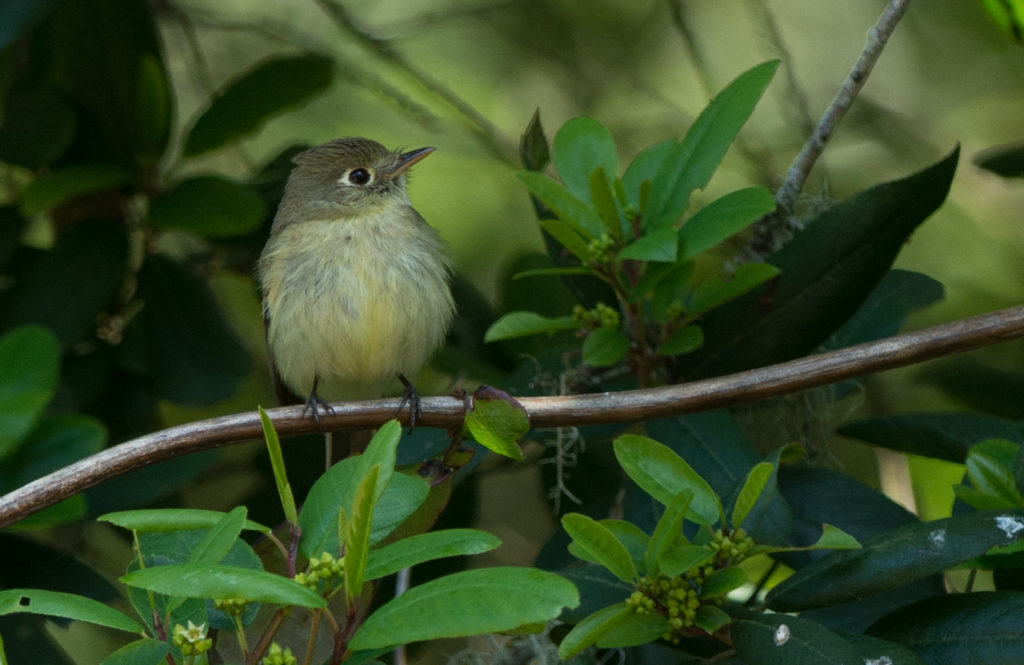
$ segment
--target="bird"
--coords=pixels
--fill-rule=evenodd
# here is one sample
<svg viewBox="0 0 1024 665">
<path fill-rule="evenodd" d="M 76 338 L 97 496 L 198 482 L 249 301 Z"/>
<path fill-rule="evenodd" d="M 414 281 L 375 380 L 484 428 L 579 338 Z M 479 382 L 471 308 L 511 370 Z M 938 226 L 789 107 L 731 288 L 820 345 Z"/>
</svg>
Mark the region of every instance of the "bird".
<svg viewBox="0 0 1024 665">
<path fill-rule="evenodd" d="M 452 267 L 447 248 L 437 231 L 412 207 L 407 189 L 410 168 L 435 150 L 432 146 L 409 151 L 391 150 L 375 140 L 345 136 L 296 154 L 268 239 L 257 264 L 270 365 L 278 395 L 284 403 L 294 403 L 289 394 L 305 400 L 306 408 L 319 421 L 319 409 L 330 411 L 329 402 L 383 397 L 404 382 L 407 390 L 424 364 L 442 343 L 456 311 L 451 291 Z"/>
</svg>

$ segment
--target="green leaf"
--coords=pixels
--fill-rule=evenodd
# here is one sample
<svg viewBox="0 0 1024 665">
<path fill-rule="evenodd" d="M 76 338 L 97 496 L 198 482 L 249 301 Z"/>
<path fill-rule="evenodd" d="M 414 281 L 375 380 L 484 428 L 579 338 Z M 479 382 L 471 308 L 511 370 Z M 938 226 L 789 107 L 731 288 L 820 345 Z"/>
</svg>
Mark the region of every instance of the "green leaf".
<svg viewBox="0 0 1024 665">
<path fill-rule="evenodd" d="M 118 165 L 103 163 L 79 163 L 56 169 L 33 180 L 23 191 L 20 208 L 23 214 L 30 217 L 52 209 L 77 197 L 126 185 L 132 180 L 130 171 Z"/>
<path fill-rule="evenodd" d="M 971 446 L 982 440 L 994 438 L 1011 440 L 1019 443 L 1024 442 L 1024 427 L 1020 423 L 982 414 L 964 412 L 960 413 L 922 413 L 900 414 L 862 419 L 845 424 L 839 428 L 838 433 L 845 437 L 856 439 L 874 445 L 902 452 L 936 458 L 959 463 L 964 463 Z"/>
<path fill-rule="evenodd" d="M 147 509 L 107 513 L 96 518 L 99 521 L 105 521 L 120 527 L 142 533 L 151 532 L 162 532 L 211 528 L 225 516 L 224 512 L 198 509 Z M 245 518 L 242 528 L 269 534 L 269 528 Z"/>
<path fill-rule="evenodd" d="M 576 607 L 579 603 L 579 595 L 572 583 L 556 574 L 523 567 L 491 567 L 460 572 L 416 586 L 388 602 L 367 617 L 349 644 L 352 650 L 381 648 L 418 641 L 506 631 L 528 624 L 552 620 L 559 615 L 563 607 Z"/>
<path fill-rule="evenodd" d="M 739 297 L 779 275 L 781 270 L 771 264 L 761 263 L 746 263 L 737 267 L 731 278 L 727 281 L 719 275 L 714 275 L 697 285 L 686 305 L 687 312 L 692 315 L 701 314 Z"/>
<path fill-rule="evenodd" d="M 668 619 L 658 614 L 641 615 L 623 603 L 618 603 L 603 608 L 591 614 L 580 622 L 563 638 L 558 650 L 559 658 L 566 662 L 592 644 L 608 648 L 614 648 L 622 646 L 634 646 L 656 640 L 668 630 Z M 626 643 L 622 643 L 622 638 L 626 638 Z M 614 643 L 607 645 L 606 641 Z"/>
<path fill-rule="evenodd" d="M 307 557 L 318 556 L 326 550 L 337 554 L 339 511 L 344 510 L 346 515 L 351 515 L 354 495 L 360 479 L 365 472 L 359 457 L 350 457 L 334 465 L 315 482 L 307 495 L 299 516 L 301 530 L 300 551 Z M 402 473 L 394 473 L 379 499 L 374 512 L 370 540 L 371 544 L 377 543 L 390 533 L 415 512 L 427 497 L 429 486 L 422 478 Z"/>
<path fill-rule="evenodd" d="M 999 26 L 1018 43 L 1024 42 L 1024 3 L 1020 0 L 982 0 L 982 3 L 995 23 Z"/>
<path fill-rule="evenodd" d="M 0 337 L 0 459 L 8 457 L 29 432 L 55 393 L 58 383 L 60 356 L 60 348 L 52 333 L 40 326 L 24 326 L 12 330 Z"/>
<path fill-rule="evenodd" d="M 86 597 L 68 593 L 35 589 L 0 589 L 0 616 L 18 613 L 29 613 L 87 622 L 128 632 L 141 633 L 143 628 L 131 618 L 101 602 Z"/>
<path fill-rule="evenodd" d="M 1022 445 L 1001 439 L 990 439 L 978 443 L 971 447 L 966 462 L 966 474 L 975 489 L 999 501 L 995 508 L 1024 508 L 1024 498 L 1017 489 L 1013 473 L 1014 463 Z"/>
<path fill-rule="evenodd" d="M 695 121 L 681 142 L 673 146 L 663 158 L 659 168 L 652 180 L 651 193 L 644 220 L 645 228 L 654 229 L 672 225 L 686 211 L 692 191 L 706 185 L 766 88 L 778 65 L 778 61 L 770 61 L 757 66 L 740 75 L 712 100 Z"/>
<path fill-rule="evenodd" d="M 358 456 L 359 464 L 358 476 L 361 480 L 375 466 L 379 467 L 374 498 L 375 502 L 379 500 L 393 476 L 397 461 L 397 448 L 401 438 L 402 427 L 396 418 L 387 422 L 378 429 L 362 454 Z"/>
<path fill-rule="evenodd" d="M 659 561 L 659 567 L 662 573 L 670 577 L 676 577 L 705 564 L 715 557 L 716 552 L 704 545 L 685 545 L 670 548 L 662 555 Z"/>
<path fill-rule="evenodd" d="M 986 150 L 976 155 L 973 161 L 978 167 L 1007 178 L 1019 178 L 1024 177 L 1024 143 L 1017 142 L 993 147 Z M 995 0 L 982 0 L 988 4 L 1008 4 Z M 1014 0 L 1017 4 L 1018 10 L 1024 9 L 1024 3 Z"/>
<path fill-rule="evenodd" d="M 0 128 L 0 161 L 9 164 L 16 164 L 35 169 L 52 164 L 64 153 L 73 140 L 77 127 L 77 117 L 64 99 L 49 89 L 42 88 L 19 92 L 7 92 L 4 108 L 4 120 Z M 0 17 L 0 24 L 4 23 L 5 17 Z"/>
<path fill-rule="evenodd" d="M 270 117 L 301 105 L 330 86 L 336 73 L 332 58 L 311 54 L 280 57 L 264 61 L 228 84 L 222 94 L 215 99 L 196 121 L 185 140 L 184 156 L 192 157 L 256 133 Z"/>
<path fill-rule="evenodd" d="M 668 323 L 670 310 L 676 307 L 681 307 L 690 287 L 691 279 L 695 269 L 695 263 L 691 261 L 674 264 L 669 272 L 654 285 L 650 299 L 652 314 L 655 321 L 660 324 Z"/>
<path fill-rule="evenodd" d="M 429 561 L 441 558 L 477 554 L 493 550 L 502 543 L 498 538 L 486 532 L 474 529 L 448 529 L 414 535 L 371 552 L 365 574 L 365 580 L 369 581 L 393 574 L 403 569 Z"/>
<path fill-rule="evenodd" d="M 615 257 L 620 261 L 629 259 L 642 261 L 663 262 L 675 262 L 677 257 L 677 232 L 672 226 L 647 232 L 625 247 Z"/>
<path fill-rule="evenodd" d="M 266 208 L 263 198 L 250 186 L 218 176 L 197 176 L 183 181 L 156 197 L 151 203 L 148 219 L 150 226 L 157 229 L 175 229 L 189 231 L 208 238 L 225 238 L 248 234 L 260 228 L 266 216 Z"/>
<path fill-rule="evenodd" d="M 159 58 L 145 53 L 139 60 L 136 87 L 136 106 L 137 110 L 135 121 L 139 130 L 138 141 L 138 152 L 140 161 L 144 167 L 153 168 L 165 150 L 169 137 L 172 115 L 172 101 L 166 73 Z"/>
<path fill-rule="evenodd" d="M 538 108 L 534 113 L 520 141 L 520 157 L 525 168 L 532 171 L 542 171 L 550 161 L 550 153 L 547 141 L 540 118 L 540 113 Z"/>
<path fill-rule="evenodd" d="M 159 396 L 184 405 L 200 405 L 209 404 L 232 395 L 240 382 L 251 370 L 250 360 L 244 346 L 229 325 L 221 308 L 214 298 L 207 284 L 182 265 L 159 254 L 151 254 L 139 274 L 139 293 L 145 304 L 140 316 L 145 338 L 145 349 L 152 382 Z"/>
<path fill-rule="evenodd" d="M 857 650 L 865 665 L 926 665 L 925 661 L 916 653 L 910 649 L 890 641 L 883 640 L 865 635 L 846 632 L 841 635 L 846 642 L 850 644 Z"/>
<path fill-rule="evenodd" d="M 1007 545 L 1016 541 L 1024 531 L 1024 510 L 976 512 L 926 523 L 911 524 L 885 532 L 864 541 L 862 549 L 834 551 L 802 568 L 771 590 L 766 598 L 766 605 L 776 611 L 787 612 L 827 606 L 871 595 L 937 573 L 982 555 L 992 547 Z"/>
<path fill-rule="evenodd" d="M 159 665 L 166 662 L 166 658 L 169 652 L 169 646 L 167 642 L 149 638 L 145 638 L 133 642 L 115 651 L 102 660 L 100 665 Z"/>
<path fill-rule="evenodd" d="M 706 342 L 703 348 L 690 358 L 690 370 L 700 376 L 718 376 L 804 356 L 822 343 L 859 309 L 887 272 L 909 235 L 942 204 L 948 194 L 960 149 L 956 149 L 940 162 L 907 178 L 875 186 L 818 214 L 770 260 L 782 272 L 776 281 L 708 314 L 702 321 Z"/>
<path fill-rule="evenodd" d="M 753 467 L 748 473 L 734 504 L 731 521 L 734 528 L 740 528 L 771 478 L 775 467 L 769 462 L 761 462 Z"/>
<path fill-rule="evenodd" d="M 15 325 L 36 323 L 48 327 L 64 345 L 83 340 L 95 340 L 98 320 L 115 307 L 118 295 L 123 290 L 128 269 L 129 244 L 123 224 L 108 219 L 87 219 L 78 222 L 60 234 L 52 247 L 32 260 L 21 274 L 19 287 L 13 290 L 9 323 Z"/>
<path fill-rule="evenodd" d="M 589 178 L 590 196 L 594 206 L 605 226 L 605 231 L 613 238 L 621 238 L 623 234 L 623 221 L 620 216 L 619 210 L 609 182 L 609 177 L 603 168 L 599 167 L 591 173 Z"/>
<path fill-rule="evenodd" d="M 224 514 L 220 520 L 208 529 L 199 542 L 190 554 L 186 563 L 193 564 L 214 565 L 221 562 L 223 558 L 234 545 L 243 528 L 247 512 L 245 506 L 238 506 L 228 513 Z"/>
<path fill-rule="evenodd" d="M 532 312 L 522 311 L 506 313 L 491 325 L 485 334 L 484 341 L 489 342 L 544 333 L 551 333 L 564 330 L 576 329 L 579 325 L 573 317 L 566 317 L 550 318 Z"/>
<path fill-rule="evenodd" d="M 702 596 L 709 597 L 723 596 L 747 583 L 748 577 L 745 571 L 738 566 L 734 566 L 715 571 L 705 579 L 701 589 Z"/>
<path fill-rule="evenodd" d="M 637 154 L 622 176 L 622 180 L 628 204 L 643 212 L 643 208 L 640 194 L 642 183 L 647 182 L 648 186 L 660 168 L 665 158 L 677 143 L 669 138 L 646 148 Z"/>
<path fill-rule="evenodd" d="M 519 402 L 506 392 L 486 386 L 481 386 L 473 393 L 473 407 L 465 415 L 464 423 L 474 440 L 491 450 L 512 459 L 525 459 L 517 441 L 529 431 L 530 424 L 525 410 Z"/>
<path fill-rule="evenodd" d="M 645 554 L 645 574 L 650 576 L 659 574 L 660 570 L 659 562 L 668 550 L 679 540 L 685 542 L 685 538 L 682 534 L 682 522 L 695 493 L 690 489 L 685 489 L 672 499 L 659 519 L 647 547 Z"/>
<path fill-rule="evenodd" d="M 360 480 L 354 497 L 352 510 L 346 524 L 344 567 L 344 578 L 346 602 L 350 607 L 361 594 L 369 552 L 369 541 L 371 530 L 371 523 L 377 490 L 377 481 L 380 465 L 372 466 Z"/>
<path fill-rule="evenodd" d="M 632 582 L 637 575 L 629 552 L 609 529 L 586 515 L 575 513 L 568 513 L 562 517 L 561 523 L 568 534 L 588 555 L 588 560 L 603 566 L 624 582 Z"/>
<path fill-rule="evenodd" d="M 583 236 L 585 232 L 576 225 L 565 222 L 559 219 L 544 219 L 539 222 L 541 228 L 566 249 L 571 254 L 583 262 L 588 261 L 589 254 L 586 241 Z M 587 269 L 587 273 L 594 271 Z"/>
<path fill-rule="evenodd" d="M 571 275 L 594 275 L 593 269 L 585 267 L 579 266 L 575 267 L 564 267 L 542 268 L 527 270 L 513 274 L 513 280 L 518 281 L 518 280 L 533 277 L 541 277 Z M 547 220 L 550 221 L 558 221 L 556 220 Z"/>
<path fill-rule="evenodd" d="M 141 569 L 128 573 L 120 578 L 124 584 L 168 595 L 195 598 L 245 598 L 250 600 L 313 608 L 324 607 L 327 602 L 316 593 L 291 579 L 260 570 L 231 566 L 170 564 Z"/>
<path fill-rule="evenodd" d="M 268 450 L 268 454 L 273 472 L 276 486 L 286 520 L 290 523 L 296 525 L 298 524 L 298 515 L 293 493 L 287 475 L 279 437 L 269 417 L 261 406 L 257 406 L 264 435 Z"/>
<path fill-rule="evenodd" d="M 675 496 L 688 488 L 695 493 L 686 513 L 686 519 L 702 525 L 716 524 L 722 514 L 722 508 L 718 497 L 707 482 L 696 473 L 690 465 L 669 448 L 649 438 L 636 435 L 626 435 L 616 438 L 613 444 L 615 455 L 624 470 L 642 489 L 664 505 L 669 505 Z"/>
<path fill-rule="evenodd" d="M 582 356 L 583 362 L 592 366 L 599 367 L 614 365 L 625 357 L 629 347 L 629 337 L 617 326 L 603 326 L 590 332 L 585 339 L 582 349 Z"/>
<path fill-rule="evenodd" d="M 1010 664 L 1024 662 L 1024 633 L 1020 627 L 1020 619 L 1024 612 L 1024 593 L 1013 591 L 981 592 L 936 596 L 899 609 L 882 618 L 868 630 L 871 635 L 900 644 L 916 652 L 925 663 L 957 664 L 961 663 Z"/>
<path fill-rule="evenodd" d="M 752 187 L 729 193 L 706 205 L 683 224 L 678 233 L 679 255 L 681 260 L 693 258 L 717 246 L 733 235 L 745 229 L 759 219 L 775 209 L 775 201 L 770 191 L 763 187 Z"/>
<path fill-rule="evenodd" d="M 697 608 L 693 623 L 709 634 L 711 634 L 730 623 L 732 619 L 727 613 L 717 606 L 709 605 L 702 605 Z"/>
<path fill-rule="evenodd" d="M 601 236 L 604 231 L 604 224 L 595 210 L 586 203 L 575 196 L 560 184 L 540 173 L 529 171 L 516 172 L 516 177 L 526 185 L 531 194 L 539 200 L 561 219 L 583 235 L 586 240 Z"/>
<path fill-rule="evenodd" d="M 864 661 L 857 650 L 840 636 L 817 623 L 800 617 L 769 614 L 752 613 L 748 616 L 734 620 L 730 629 L 733 645 L 738 655 L 749 665 L 834 665 L 861 665 Z"/>
<path fill-rule="evenodd" d="M 633 523 L 625 520 L 607 519 L 598 520 L 600 524 L 612 532 L 616 539 L 625 546 L 636 569 L 642 571 L 645 567 L 645 554 L 650 540 L 649 536 Z"/>
<path fill-rule="evenodd" d="M 838 527 L 826 523 L 822 525 L 822 534 L 818 541 L 806 549 L 858 549 L 862 548 L 861 543 L 855 538 Z"/>
<path fill-rule="evenodd" d="M 693 352 L 702 346 L 704 341 L 703 332 L 699 326 L 691 324 L 677 329 L 670 336 L 657 350 L 660 355 L 671 356 L 675 356 L 682 355 Z"/>
<path fill-rule="evenodd" d="M 597 121 L 588 117 L 577 117 L 566 122 L 555 135 L 553 146 L 553 159 L 559 175 L 569 192 L 585 203 L 591 203 L 591 174 L 597 169 L 603 169 L 606 184 L 608 177 L 615 177 L 618 171 L 618 159 L 614 140 L 606 128 Z"/>
</svg>

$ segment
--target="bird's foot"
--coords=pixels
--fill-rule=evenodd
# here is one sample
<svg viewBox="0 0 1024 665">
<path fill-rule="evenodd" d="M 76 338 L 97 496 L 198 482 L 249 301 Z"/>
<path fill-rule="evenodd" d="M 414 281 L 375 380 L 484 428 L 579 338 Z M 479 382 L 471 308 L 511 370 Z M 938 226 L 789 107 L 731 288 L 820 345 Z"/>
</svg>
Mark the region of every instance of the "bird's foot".
<svg viewBox="0 0 1024 665">
<path fill-rule="evenodd" d="M 303 410 L 303 416 L 308 412 L 319 425 L 320 409 L 326 414 L 332 414 L 335 412 L 328 402 L 319 396 L 316 391 L 316 381 L 313 388 L 305 403 Z"/>
<path fill-rule="evenodd" d="M 398 408 L 398 415 L 400 416 L 402 409 L 408 404 L 410 410 L 409 419 L 409 428 L 408 433 L 412 433 L 415 428 L 416 422 L 422 414 L 420 396 L 414 385 L 403 375 L 399 373 L 398 377 L 404 387 L 402 398 Z"/>
</svg>

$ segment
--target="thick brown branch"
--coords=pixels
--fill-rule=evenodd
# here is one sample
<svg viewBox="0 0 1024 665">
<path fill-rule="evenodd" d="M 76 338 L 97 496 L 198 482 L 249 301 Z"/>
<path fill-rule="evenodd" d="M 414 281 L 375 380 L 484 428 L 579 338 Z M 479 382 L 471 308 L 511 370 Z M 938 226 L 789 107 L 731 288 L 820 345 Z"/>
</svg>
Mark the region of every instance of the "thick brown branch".
<svg viewBox="0 0 1024 665">
<path fill-rule="evenodd" d="M 732 406 L 957 353 L 1024 336 L 1024 306 L 1019 306 L 935 327 L 723 377 L 651 389 L 585 395 L 520 398 L 533 427 L 544 428 L 638 421 Z M 165 459 L 262 437 L 259 416 L 254 412 L 216 418 L 176 427 L 114 446 L 37 480 L 0 498 L 0 527 L 4 527 L 50 505 L 123 473 Z M 334 413 L 320 416 L 320 426 L 332 430 L 375 428 L 395 415 L 399 402 L 395 399 L 333 404 Z M 464 406 L 462 400 L 451 397 L 423 398 L 419 426 L 453 429 L 461 428 Z M 297 406 L 274 409 L 268 412 L 281 436 L 315 432 L 318 425 Z"/>
</svg>

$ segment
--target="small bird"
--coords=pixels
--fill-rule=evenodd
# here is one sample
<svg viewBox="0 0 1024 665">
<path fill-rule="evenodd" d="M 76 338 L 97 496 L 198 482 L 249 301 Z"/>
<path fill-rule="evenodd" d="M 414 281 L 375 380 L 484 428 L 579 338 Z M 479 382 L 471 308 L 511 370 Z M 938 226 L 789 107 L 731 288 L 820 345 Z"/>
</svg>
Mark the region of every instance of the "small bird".
<svg viewBox="0 0 1024 665">
<path fill-rule="evenodd" d="M 451 266 L 443 241 L 410 204 L 407 188 L 408 169 L 435 150 L 431 146 L 406 152 L 389 150 L 378 142 L 364 138 L 340 138 L 297 154 L 258 267 L 267 329 L 268 353 L 279 397 L 292 393 L 304 399 L 313 416 L 330 401 L 378 398 L 398 387 L 398 378 L 412 380 L 442 342 L 455 312 L 450 288 Z"/>
</svg>

